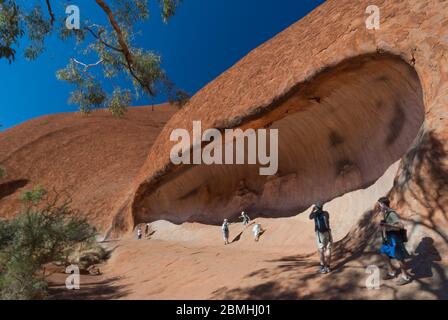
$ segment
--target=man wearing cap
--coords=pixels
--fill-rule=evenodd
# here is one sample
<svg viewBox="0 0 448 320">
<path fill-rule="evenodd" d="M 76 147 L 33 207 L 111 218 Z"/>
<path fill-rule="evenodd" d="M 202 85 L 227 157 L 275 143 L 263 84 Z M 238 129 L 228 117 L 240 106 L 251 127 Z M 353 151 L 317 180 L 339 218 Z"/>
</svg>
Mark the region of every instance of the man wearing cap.
<svg viewBox="0 0 448 320">
<path fill-rule="evenodd" d="M 328 273 L 331 271 L 330 267 L 331 259 L 331 255 L 332 245 L 333 241 L 330 226 L 329 217 L 329 213 L 323 210 L 323 204 L 319 203 L 316 203 L 309 217 L 309 218 L 315 222 L 315 231 L 320 262 L 319 273 Z"/>
</svg>

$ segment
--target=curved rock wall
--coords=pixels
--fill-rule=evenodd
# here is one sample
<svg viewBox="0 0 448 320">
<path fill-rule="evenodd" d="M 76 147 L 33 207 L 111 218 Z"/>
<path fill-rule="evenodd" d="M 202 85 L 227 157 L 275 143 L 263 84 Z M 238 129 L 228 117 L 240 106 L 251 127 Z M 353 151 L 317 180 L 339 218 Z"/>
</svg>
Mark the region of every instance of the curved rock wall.
<svg viewBox="0 0 448 320">
<path fill-rule="evenodd" d="M 241 210 L 249 210 L 253 216 L 275 217 L 295 215 L 317 201 L 327 201 L 351 191 L 369 186 L 381 176 L 391 164 L 400 159 L 409 148 L 423 123 L 424 113 L 422 92 L 419 80 L 414 70 L 400 59 L 387 55 L 373 55 L 351 60 L 318 76 L 306 86 L 286 100 L 274 110 L 251 122 L 246 127 L 256 128 L 261 123 L 269 123 L 270 129 L 279 129 L 279 169 L 276 176 L 260 176 L 257 165 L 202 165 L 186 167 L 181 174 L 168 175 L 165 182 L 152 192 L 144 195 L 134 206 L 136 223 L 164 219 L 177 223 L 188 221 L 218 224 L 225 218 L 235 217 Z"/>
<path fill-rule="evenodd" d="M 169 156 L 172 145 L 169 139 L 172 130 L 178 128 L 191 128 L 192 120 L 201 120 L 203 129 L 248 127 L 261 128 L 275 123 L 286 129 L 285 137 L 307 134 L 311 129 L 302 131 L 292 124 L 302 111 L 307 126 L 316 127 L 316 121 L 309 110 L 331 110 L 332 104 L 321 101 L 340 101 L 344 106 L 352 101 L 360 104 L 372 120 L 381 119 L 379 123 L 362 121 L 356 113 L 344 115 L 351 124 L 344 124 L 345 119 L 327 119 L 327 124 L 339 123 L 317 138 L 323 150 L 309 151 L 314 159 L 325 150 L 334 156 L 329 164 L 322 162 L 316 173 L 310 160 L 294 165 L 297 153 L 306 153 L 307 144 L 298 147 L 289 155 L 282 151 L 282 175 L 286 181 L 271 183 L 273 190 L 284 187 L 292 192 L 276 204 L 274 197 L 265 204 L 274 215 L 285 215 L 291 206 L 305 206 L 314 198 L 332 198 L 344 190 L 352 190 L 370 183 L 380 175 L 390 163 L 403 156 L 391 195 L 393 204 L 408 221 L 420 238 L 425 234 L 432 234 L 444 243 L 448 243 L 447 229 L 448 195 L 448 149 L 446 143 L 448 136 L 448 57 L 447 52 L 448 2 L 427 0 L 411 1 L 360 0 L 355 2 L 348 0 L 328 0 L 310 14 L 253 51 L 197 93 L 185 108 L 173 116 L 161 132 L 125 201 L 115 208 L 116 217 L 113 226 L 118 233 L 128 230 L 141 220 L 169 217 L 175 220 L 202 219 L 207 214 L 201 206 L 193 210 L 195 196 L 198 203 L 208 200 L 212 207 L 220 209 L 222 203 L 236 204 L 216 212 L 209 220 L 247 205 L 255 209 L 261 194 L 263 199 L 269 199 L 263 192 L 266 183 L 250 173 L 252 168 L 242 168 L 243 173 L 230 172 L 238 178 L 226 177 L 220 196 L 228 198 L 222 202 L 206 186 L 205 179 L 211 173 L 200 172 L 187 182 L 182 182 L 194 169 L 171 164 Z M 355 71 L 359 84 L 351 83 L 349 77 L 329 82 L 323 87 L 318 79 L 327 72 L 335 72 L 349 60 L 352 70 L 361 70 L 360 57 L 372 56 L 385 54 L 399 57 L 412 68 L 406 68 L 400 63 L 385 62 L 379 69 L 363 73 Z M 240 178 L 250 176 L 254 195 L 238 201 L 229 201 L 233 197 L 229 192 Z M 381 21 L 380 30 L 367 30 L 366 25 L 366 7 L 376 5 L 380 8 Z M 321 193 L 306 188 L 307 182 L 294 174 L 318 180 L 331 178 L 333 185 L 323 186 Z M 382 118 L 375 115 L 373 97 L 376 93 L 386 99 L 381 101 L 387 116 Z M 304 100 L 292 102 L 292 107 L 303 108 L 296 116 L 284 117 L 284 111 L 290 109 L 284 101 L 293 101 L 296 94 Z M 344 126 L 353 130 L 354 123 L 358 124 L 361 137 L 355 139 L 340 131 Z M 351 88 L 344 91 L 345 97 L 326 99 L 325 92 L 330 95 L 333 91 L 325 88 Z M 358 226 L 357 238 L 370 228 L 365 218 Z M 411 142 L 422 121 L 422 107 L 424 116 L 423 124 L 414 143 Z M 380 70 L 394 81 L 381 81 Z M 319 99 L 314 96 L 315 91 L 319 93 L 321 108 L 314 108 Z M 391 132 L 387 121 L 393 122 L 397 132 Z M 192 180 L 197 186 L 192 193 L 188 193 Z M 384 143 L 392 141 L 384 155 Z M 371 72 L 379 76 L 376 82 L 370 76 Z M 221 168 L 218 173 L 228 175 L 226 169 Z M 367 89 L 381 88 L 382 93 Z M 333 158 L 342 161 L 338 167 Z M 301 195 L 298 186 L 304 182 Z M 416 83 L 415 78 L 419 79 L 421 91 Z M 336 147 L 328 147 L 329 140 Z M 294 203 L 289 199 L 303 199 Z M 365 88 L 358 92 L 358 86 Z"/>
</svg>

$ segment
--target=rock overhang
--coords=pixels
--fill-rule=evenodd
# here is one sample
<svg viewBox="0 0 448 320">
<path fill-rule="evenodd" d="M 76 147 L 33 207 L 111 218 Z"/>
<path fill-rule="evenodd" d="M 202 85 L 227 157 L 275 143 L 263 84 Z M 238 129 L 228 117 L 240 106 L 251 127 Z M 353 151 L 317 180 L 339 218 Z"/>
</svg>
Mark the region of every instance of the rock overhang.
<svg viewBox="0 0 448 320">
<path fill-rule="evenodd" d="M 421 83 L 424 109 L 426 111 L 424 131 L 436 126 L 437 114 L 443 114 L 441 94 L 447 86 L 443 73 L 446 68 L 446 56 L 447 40 L 439 26 L 448 24 L 446 16 L 448 9 L 446 3 L 430 1 L 413 2 L 409 1 L 393 2 L 377 1 L 383 18 L 380 30 L 367 30 L 365 26 L 365 9 L 372 1 L 359 1 L 356 6 L 350 1 L 328 1 L 307 16 L 252 52 L 197 93 L 185 108 L 177 113 L 166 126 L 152 148 L 147 161 L 135 182 L 135 186 L 124 205 L 119 208 L 117 220 L 134 223 L 136 205 L 148 190 L 157 190 L 166 178 L 182 175 L 184 168 L 172 166 L 169 160 L 170 141 L 169 134 L 175 128 L 189 128 L 189 123 L 193 120 L 201 120 L 204 128 L 222 128 L 243 127 L 260 119 L 262 114 L 275 111 L 282 101 L 311 82 L 320 75 L 341 65 L 346 61 L 354 61 L 359 57 L 380 54 L 391 55 L 401 59 L 414 68 Z"/>
<path fill-rule="evenodd" d="M 279 172 L 273 176 L 264 177 L 259 175 L 259 166 L 243 165 L 203 165 L 178 167 L 175 172 L 164 176 L 157 188 L 151 189 L 143 183 L 140 187 L 141 196 L 134 204 L 134 220 L 138 222 L 166 219 L 178 223 L 189 221 L 218 224 L 224 217 L 231 217 L 241 210 L 249 209 L 253 215 L 275 217 L 294 215 L 310 206 L 315 200 L 328 201 L 345 193 L 370 186 L 394 163 L 404 155 L 417 135 L 423 122 L 424 112 L 422 91 L 417 74 L 410 66 L 397 57 L 386 54 L 364 55 L 348 60 L 336 67 L 320 74 L 313 80 L 297 89 L 274 108 L 264 110 L 259 116 L 244 123 L 243 128 L 268 128 L 278 130 L 279 142 L 278 158 Z"/>
</svg>

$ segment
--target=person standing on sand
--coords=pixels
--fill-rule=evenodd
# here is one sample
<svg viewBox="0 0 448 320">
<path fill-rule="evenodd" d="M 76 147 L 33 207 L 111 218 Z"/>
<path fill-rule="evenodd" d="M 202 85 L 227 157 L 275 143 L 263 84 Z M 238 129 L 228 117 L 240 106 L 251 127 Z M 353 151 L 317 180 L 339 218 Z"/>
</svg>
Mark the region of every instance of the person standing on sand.
<svg viewBox="0 0 448 320">
<path fill-rule="evenodd" d="M 315 229 L 318 251 L 320 260 L 320 264 L 319 273 L 328 273 L 332 270 L 330 268 L 331 260 L 331 255 L 332 245 L 333 241 L 331 232 L 329 218 L 329 214 L 327 211 L 323 211 L 323 205 L 317 202 L 308 218 L 315 221 Z"/>
<path fill-rule="evenodd" d="M 383 280 L 389 280 L 395 278 L 398 273 L 392 263 L 392 259 L 398 260 L 401 273 L 401 277 L 397 281 L 397 285 L 404 285 L 411 282 L 411 278 L 407 272 L 405 266 L 405 260 L 409 255 L 404 244 L 407 241 L 406 230 L 398 215 L 394 210 L 390 208 L 390 201 L 387 197 L 383 197 L 378 200 L 378 206 L 383 214 L 383 219 L 380 224 L 383 241 L 380 251 L 387 265 L 388 271 Z"/>
<path fill-rule="evenodd" d="M 142 236 L 142 230 L 140 226 L 137 228 L 137 240 L 141 240 Z"/>
<path fill-rule="evenodd" d="M 224 219 L 222 226 L 222 230 L 224 242 L 225 245 L 228 245 L 229 243 L 229 224 L 228 219 Z"/>
<path fill-rule="evenodd" d="M 243 221 L 243 225 L 245 226 L 249 225 L 250 221 L 250 219 L 248 215 L 243 211 L 242 210 L 241 217 L 240 217 Z"/>
<path fill-rule="evenodd" d="M 261 225 L 258 223 L 257 223 L 253 226 L 252 230 L 254 235 L 254 239 L 257 243 L 259 240 L 259 239 L 261 231 Z"/>
<path fill-rule="evenodd" d="M 145 237 L 148 237 L 149 235 L 150 225 L 148 222 L 145 227 Z"/>
</svg>

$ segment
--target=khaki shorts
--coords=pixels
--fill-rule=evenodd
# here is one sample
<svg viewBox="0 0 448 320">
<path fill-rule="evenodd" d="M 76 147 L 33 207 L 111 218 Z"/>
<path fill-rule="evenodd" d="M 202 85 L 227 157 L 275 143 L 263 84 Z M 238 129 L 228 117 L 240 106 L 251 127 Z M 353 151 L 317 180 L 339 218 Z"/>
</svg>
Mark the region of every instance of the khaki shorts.
<svg viewBox="0 0 448 320">
<path fill-rule="evenodd" d="M 319 250 L 324 250 L 331 249 L 332 245 L 332 237 L 330 232 L 322 232 L 324 233 L 318 232 L 316 230 L 316 238 L 317 246 Z"/>
</svg>

